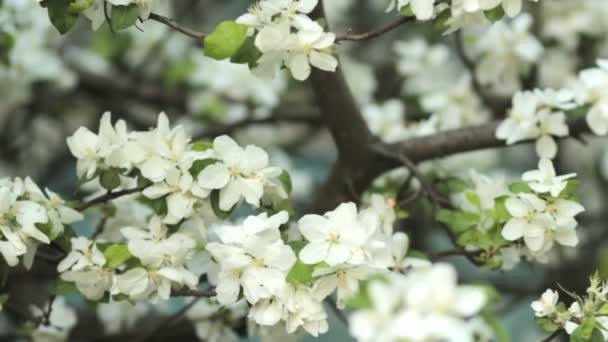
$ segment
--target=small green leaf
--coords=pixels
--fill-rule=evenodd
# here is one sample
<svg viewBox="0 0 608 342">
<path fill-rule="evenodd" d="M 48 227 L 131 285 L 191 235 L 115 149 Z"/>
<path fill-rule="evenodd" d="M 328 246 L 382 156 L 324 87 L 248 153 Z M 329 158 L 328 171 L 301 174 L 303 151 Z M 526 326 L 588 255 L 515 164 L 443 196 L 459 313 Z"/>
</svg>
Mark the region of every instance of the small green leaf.
<svg viewBox="0 0 608 342">
<path fill-rule="evenodd" d="M 469 191 L 465 193 L 465 196 L 469 202 L 479 209 L 481 209 L 481 199 L 475 192 Z"/>
<path fill-rule="evenodd" d="M 548 332 L 553 332 L 560 328 L 561 327 L 560 325 L 555 323 L 551 320 L 545 317 L 541 317 L 543 318 L 536 318 L 536 323 L 544 330 Z"/>
<path fill-rule="evenodd" d="M 305 264 L 298 259 L 287 275 L 287 281 L 298 284 L 304 284 L 309 282 L 313 280 L 313 274 L 314 266 Z"/>
<path fill-rule="evenodd" d="M 507 209 L 506 210 L 505 202 L 508 197 L 507 196 L 503 196 L 496 199 L 495 200 L 495 206 L 492 215 L 493 218 L 500 222 L 504 222 L 510 219 L 512 217 L 511 216 Z"/>
<path fill-rule="evenodd" d="M 408 4 L 408 5 L 402 7 L 399 12 L 402 16 L 408 17 L 409 16 L 413 16 L 414 14 L 413 9 L 412 11 L 411 5 Z"/>
<path fill-rule="evenodd" d="M 191 175 L 196 178 L 200 172 L 208 166 L 209 166 L 218 162 L 218 160 L 214 159 L 202 159 L 200 160 L 196 160 L 193 164 L 189 171 L 190 171 Z"/>
<path fill-rule="evenodd" d="M 449 28 L 447 21 L 451 18 L 451 14 L 450 10 L 444 10 L 436 16 L 434 20 L 432 25 L 434 29 L 441 31 L 443 31 Z"/>
<path fill-rule="evenodd" d="M 598 314 L 603 315 L 608 315 L 608 303 L 606 303 L 601 306 L 601 307 L 597 312 Z"/>
<path fill-rule="evenodd" d="M 490 10 L 484 11 L 484 14 L 489 21 L 495 22 L 501 19 L 506 15 L 502 6 L 498 6 Z"/>
<path fill-rule="evenodd" d="M 71 293 L 78 292 L 78 291 L 74 283 L 70 282 L 67 282 L 61 279 L 59 279 L 52 290 L 52 294 L 59 296 L 62 296 Z"/>
<path fill-rule="evenodd" d="M 49 18 L 54 27 L 62 34 L 67 33 L 75 24 L 78 19 L 79 15 L 78 13 L 72 13 L 69 9 L 70 2 L 65 0 L 46 0 L 40 4 L 44 7 L 47 7 L 48 13 Z"/>
<path fill-rule="evenodd" d="M 217 60 L 222 60 L 230 57 L 236 54 L 244 43 L 247 37 L 248 27 L 245 25 L 239 24 L 233 21 L 224 21 L 217 26 L 214 31 L 205 37 L 204 44 L 204 50 L 206 55 Z"/>
<path fill-rule="evenodd" d="M 127 244 L 113 244 L 104 250 L 104 255 L 106 259 L 106 266 L 112 269 L 114 269 L 123 264 L 132 257 L 132 255 L 129 250 Z"/>
<path fill-rule="evenodd" d="M 111 23 L 112 28 L 117 31 L 125 29 L 134 25 L 138 19 L 140 11 L 137 5 L 132 4 L 127 6 L 114 5 L 112 6 Z"/>
<path fill-rule="evenodd" d="M 77 14 L 82 12 L 91 7 L 94 1 L 95 0 L 73 0 L 69 5 L 67 10 L 71 13 L 75 13 Z"/>
<path fill-rule="evenodd" d="M 8 293 L 5 293 L 0 295 L 0 305 L 3 305 L 4 304 L 9 300 L 10 296 Z"/>
<path fill-rule="evenodd" d="M 494 314 L 487 312 L 483 312 L 482 317 L 487 324 L 494 332 L 498 342 L 509 342 L 510 340 L 509 335 L 505 327 L 501 321 Z"/>
<path fill-rule="evenodd" d="M 10 58 L 11 52 L 15 44 L 15 39 L 13 35 L 6 32 L 0 32 L 0 63 L 8 66 L 10 63 Z"/>
<path fill-rule="evenodd" d="M 247 64 L 251 70 L 256 65 L 258 60 L 262 54 L 255 45 L 253 37 L 247 37 L 245 41 L 240 48 L 230 59 L 232 63 L 243 64 Z"/>
<path fill-rule="evenodd" d="M 534 192 L 532 190 L 527 183 L 521 182 L 516 182 L 509 185 L 509 189 L 511 192 L 516 194 L 521 193 L 530 193 Z"/>
<path fill-rule="evenodd" d="M 463 192 L 471 188 L 471 186 L 469 183 L 462 179 L 457 177 L 451 177 L 446 180 L 446 182 L 447 186 L 450 193 L 456 193 Z"/>
<path fill-rule="evenodd" d="M 213 143 L 209 141 L 202 140 L 200 141 L 194 142 L 191 147 L 193 151 L 205 151 L 213 148 Z"/>
<path fill-rule="evenodd" d="M 119 187 L 121 183 L 120 175 L 117 169 L 112 168 L 112 169 L 105 170 L 101 173 L 100 178 L 100 183 L 102 187 L 109 191 L 111 191 Z"/>
<path fill-rule="evenodd" d="M 283 170 L 281 174 L 280 174 L 278 178 L 281 183 L 282 184 L 285 191 L 289 194 L 291 194 L 292 190 L 292 180 L 290 175 L 287 171 Z"/>
</svg>

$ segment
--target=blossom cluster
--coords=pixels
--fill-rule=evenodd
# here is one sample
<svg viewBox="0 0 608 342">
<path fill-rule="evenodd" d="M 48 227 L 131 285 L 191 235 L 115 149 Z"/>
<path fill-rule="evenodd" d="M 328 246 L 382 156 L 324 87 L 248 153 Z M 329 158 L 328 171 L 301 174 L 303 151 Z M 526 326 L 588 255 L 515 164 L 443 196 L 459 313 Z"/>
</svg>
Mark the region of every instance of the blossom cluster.
<svg viewBox="0 0 608 342">
<path fill-rule="evenodd" d="M 160 204 L 159 214 L 163 215 L 163 223 L 176 224 L 193 216 L 196 208 L 211 200 L 220 211 L 229 212 L 243 199 L 254 207 L 259 207 L 265 192 L 274 194 L 281 198 L 286 198 L 287 194 L 278 178 L 282 172 L 280 168 L 270 167 L 267 153 L 258 147 L 251 145 L 243 148 L 227 136 L 219 136 L 212 144 L 205 142 L 191 143 L 191 139 L 181 125 L 171 130 L 167 116 L 163 113 L 159 114 L 158 125 L 155 129 L 145 132 L 127 132 L 125 121 L 119 120 L 113 127 L 110 112 L 102 117 L 98 135 L 83 127 L 77 130 L 67 141 L 71 152 L 78 159 L 77 168 L 79 177 L 86 182 L 97 178 L 104 188 L 110 191 L 120 188 L 124 178 L 134 180 L 143 185 L 143 196 Z"/>
<path fill-rule="evenodd" d="M 289 217 L 285 211 L 269 217 L 266 213 L 247 217 L 242 224 L 235 226 L 219 226 L 214 231 L 220 241 L 207 243 L 206 248 L 220 266 L 217 284 L 218 302 L 227 305 L 237 302 L 241 288 L 244 297 L 251 306 L 249 317 L 262 326 L 273 326 L 284 320 L 288 333 L 293 333 L 300 327 L 315 336 L 328 331 L 327 316 L 322 304 L 323 300 L 333 292 L 337 292 L 337 307 L 343 309 L 350 298 L 358 291 L 360 282 L 366 279 L 375 272 L 402 271 L 412 267 L 429 266 L 428 261 L 406 257 L 409 241 L 408 236 L 400 232 L 393 234 L 392 226 L 396 217 L 394 211 L 380 195 L 372 195 L 369 207 L 358 212 L 355 203 L 344 203 L 334 210 L 323 215 L 305 215 L 297 222 L 297 229 L 289 234 L 292 238 L 285 242 L 280 229 L 286 229 Z M 297 238 L 299 232 L 306 241 Z"/>
<path fill-rule="evenodd" d="M 474 23 L 482 23 L 487 22 L 486 13 L 499 11 L 506 14 L 510 17 L 514 17 L 521 12 L 523 0 L 452 0 L 449 4 L 435 0 L 390 0 L 389 6 L 387 12 L 391 11 L 396 8 L 402 13 L 407 14 L 413 14 L 419 20 L 431 20 L 445 11 L 450 13 L 446 22 L 453 30 Z M 530 0 L 536 2 L 539 0 Z"/>
<path fill-rule="evenodd" d="M 325 32 L 322 26 L 308 16 L 318 4 L 318 0 L 261 0 L 250 7 L 248 12 L 238 18 L 235 22 L 249 26 L 255 35 L 255 45 L 262 54 L 253 70 L 254 74 L 268 78 L 273 76 L 280 67 L 284 66 L 290 69 L 292 76 L 297 80 L 306 80 L 311 72 L 311 66 L 327 71 L 336 71 L 338 60 L 332 56 L 331 50 L 336 38 L 335 33 Z"/>
<path fill-rule="evenodd" d="M 0 180 L 0 231 L 2 235 L 0 242 L 0 252 L 9 266 L 17 266 L 20 256 L 25 267 L 29 269 L 32 265 L 38 247 L 43 244 L 48 245 L 63 234 L 66 226 L 82 219 L 82 215 L 71 207 L 57 194 L 47 189 L 44 193 L 30 178 L 23 179 L 17 178 Z"/>
<path fill-rule="evenodd" d="M 522 176 L 522 182 L 516 182 L 509 185 L 501 177 L 490 177 L 471 171 L 470 180 L 453 185 L 452 203 L 459 209 L 439 211 L 438 219 L 450 227 L 458 236 L 458 242 L 470 251 L 481 252 L 480 260 L 490 267 L 500 267 L 504 269 L 511 269 L 524 256 L 530 259 L 546 262 L 555 244 L 571 247 L 578 245 L 579 239 L 576 232 L 577 222 L 575 217 L 585 210 L 572 194 L 575 187 L 575 174 L 557 175 L 550 159 L 541 159 L 538 164 L 539 169 L 525 172 Z"/>
<path fill-rule="evenodd" d="M 595 340 L 600 341 L 608 339 L 608 331 L 606 327 L 608 320 L 606 316 L 608 312 L 608 284 L 600 278 L 596 272 L 590 279 L 590 284 L 586 291 L 585 295 L 581 296 L 567 292 L 571 297 L 572 302 L 568 308 L 565 303 L 559 301 L 559 296 L 558 292 L 551 289 L 547 289 L 538 300 L 534 301 L 531 305 L 535 315 L 538 325 L 547 331 L 553 332 L 559 329 L 564 329 L 568 335 L 584 340 Z"/>
<path fill-rule="evenodd" d="M 567 112 L 576 115 L 576 109 L 581 108 L 586 110 L 586 121 L 592 132 L 598 135 L 608 135 L 608 113 L 606 85 L 608 81 L 608 63 L 604 60 L 598 60 L 598 67 L 588 69 L 581 71 L 577 80 L 565 88 L 558 90 L 553 89 L 528 91 L 516 93 L 513 98 L 513 104 L 508 117 L 499 126 L 496 131 L 496 137 L 510 144 L 531 139 L 536 139 L 536 151 L 540 158 L 554 158 L 557 153 L 557 145 L 555 138 L 565 137 L 569 135 L 569 128 L 567 124 Z"/>
<path fill-rule="evenodd" d="M 472 317 L 477 316 L 488 302 L 486 294 L 481 287 L 458 285 L 456 270 L 448 264 L 436 264 L 431 267 L 414 268 L 403 275 L 396 273 L 370 280 L 367 285 L 365 295 L 369 297 L 369 304 L 357 310 L 349 317 L 349 327 L 352 335 L 359 341 L 396 341 L 400 340 L 415 341 L 474 341 L 479 332 Z"/>
</svg>

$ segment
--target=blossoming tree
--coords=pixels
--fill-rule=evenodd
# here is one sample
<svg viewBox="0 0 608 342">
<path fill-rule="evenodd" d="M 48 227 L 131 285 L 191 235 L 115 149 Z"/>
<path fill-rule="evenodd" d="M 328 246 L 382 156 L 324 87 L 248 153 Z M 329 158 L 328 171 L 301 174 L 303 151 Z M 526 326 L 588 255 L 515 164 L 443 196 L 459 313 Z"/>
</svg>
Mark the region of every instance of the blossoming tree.
<svg viewBox="0 0 608 342">
<path fill-rule="evenodd" d="M 588 137 L 608 135 L 608 62 L 606 54 L 608 5 L 604 0 L 261 0 L 246 4 L 236 1 L 74 0 L 0 0 L 0 157 L 0 249 L 3 338 L 42 341 L 79 340 L 137 341 L 168 340 L 237 341 L 252 335 L 271 342 L 317 337 L 344 326 L 344 337 L 362 341 L 480 341 L 537 340 L 603 341 L 608 339 L 608 257 L 602 250 L 608 188 L 608 152 L 600 138 L 587 142 Z M 544 332 L 526 336 L 502 325 L 507 310 L 523 298 L 529 302 L 527 317 Z M 522 269 L 532 270 L 523 286 L 507 279 L 521 276 Z M 236 13 L 219 20 L 218 13 Z"/>
</svg>

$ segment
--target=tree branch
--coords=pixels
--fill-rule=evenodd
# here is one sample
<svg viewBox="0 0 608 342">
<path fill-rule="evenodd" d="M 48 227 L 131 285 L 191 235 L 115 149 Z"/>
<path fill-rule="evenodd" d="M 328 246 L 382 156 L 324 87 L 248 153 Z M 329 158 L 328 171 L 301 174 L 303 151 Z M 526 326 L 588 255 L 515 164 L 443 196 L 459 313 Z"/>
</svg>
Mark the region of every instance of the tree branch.
<svg viewBox="0 0 608 342">
<path fill-rule="evenodd" d="M 151 13 L 148 19 L 159 22 L 171 28 L 191 37 L 202 41 L 206 37 L 207 33 L 199 32 L 194 30 L 183 26 L 178 23 L 174 20 L 164 16 L 155 13 Z"/>
<path fill-rule="evenodd" d="M 410 16 L 408 17 L 403 17 L 398 20 L 391 23 L 383 27 L 367 32 L 359 34 L 345 34 L 336 36 L 336 42 L 345 41 L 365 41 L 370 40 L 393 30 L 408 22 L 414 21 L 416 17 Z"/>
<path fill-rule="evenodd" d="M 120 197 L 139 192 L 143 191 L 145 187 L 138 187 L 136 188 L 130 189 L 114 192 L 109 192 L 104 195 L 95 198 L 88 202 L 84 203 L 76 209 L 79 211 L 83 211 L 87 209 L 96 205 L 104 203 Z"/>
<path fill-rule="evenodd" d="M 215 288 L 212 288 L 204 290 L 194 290 L 186 288 L 181 289 L 173 290 L 171 295 L 174 297 L 213 297 L 217 295 Z"/>
</svg>

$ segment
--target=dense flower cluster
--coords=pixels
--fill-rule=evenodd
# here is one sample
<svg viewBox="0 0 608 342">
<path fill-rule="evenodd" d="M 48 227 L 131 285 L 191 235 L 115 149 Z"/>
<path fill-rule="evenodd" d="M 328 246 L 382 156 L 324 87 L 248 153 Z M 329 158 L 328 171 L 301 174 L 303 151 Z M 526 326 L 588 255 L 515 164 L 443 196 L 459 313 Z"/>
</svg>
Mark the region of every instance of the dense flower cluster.
<svg viewBox="0 0 608 342">
<path fill-rule="evenodd" d="M 331 53 L 331 49 L 335 41 L 335 34 L 326 32 L 320 24 L 307 17 L 318 4 L 318 0 L 262 0 L 250 7 L 249 12 L 238 18 L 237 22 L 249 26 L 256 32 L 255 45 L 262 54 L 252 72 L 261 76 L 272 77 L 281 66 L 289 68 L 293 77 L 298 80 L 306 80 L 311 72 L 311 66 L 327 71 L 335 71 L 339 62 Z"/>
<path fill-rule="evenodd" d="M 63 234 L 66 226 L 82 219 L 82 215 L 71 207 L 57 194 L 47 189 L 45 194 L 30 178 L 22 179 L 16 178 L 0 180 L 0 231 L 2 235 L 0 242 L 0 252 L 9 266 L 16 266 L 19 262 L 19 258 L 22 257 L 22 262 L 27 268 L 31 268 L 38 246 L 42 244 L 49 244 Z"/>
<path fill-rule="evenodd" d="M 351 333 L 360 341 L 396 341 L 400 340 L 415 341 L 474 341 L 477 334 L 475 327 L 469 320 L 480 312 L 488 300 L 483 289 L 478 287 L 458 285 L 456 271 L 448 264 L 436 264 L 431 267 L 416 268 L 402 275 L 394 273 L 387 276 L 372 280 L 368 284 L 366 294 L 369 298 L 370 306 L 354 311 L 349 320 Z"/>
<path fill-rule="evenodd" d="M 608 112 L 606 104 L 606 85 L 608 81 L 608 68 L 605 60 L 598 60 L 598 67 L 584 70 L 579 74 L 579 78 L 571 86 L 558 90 L 551 89 L 520 92 L 513 97 L 513 104 L 507 119 L 503 121 L 496 131 L 496 137 L 506 141 L 507 145 L 530 139 L 537 139 L 536 148 L 537 154 L 542 158 L 554 158 L 557 153 L 556 137 L 564 137 L 569 135 L 566 112 L 578 108 L 589 108 L 586 114 L 586 120 L 591 130 L 598 135 L 608 135 Z"/>
<path fill-rule="evenodd" d="M 558 292 L 551 289 L 547 289 L 538 300 L 534 301 L 531 305 L 536 317 L 537 323 L 544 329 L 551 332 L 555 331 L 559 329 L 564 329 L 567 333 L 573 337 L 582 338 L 586 340 L 595 340 L 600 341 L 608 339 L 608 331 L 606 327 L 608 320 L 606 316 L 608 309 L 608 284 L 600 279 L 599 274 L 594 274 L 590 279 L 590 284 L 586 291 L 586 296 L 571 295 L 573 301 L 568 308 L 565 303 L 559 301 L 559 296 Z"/>
</svg>

